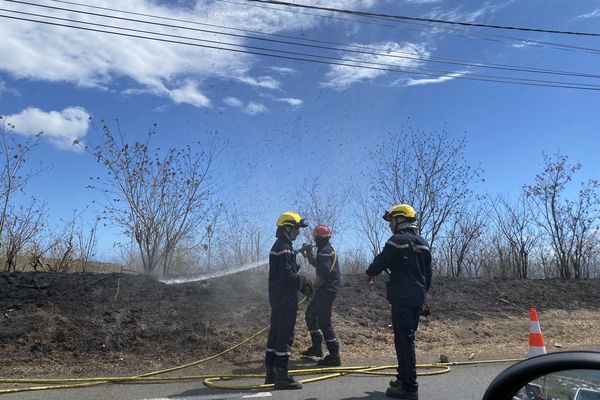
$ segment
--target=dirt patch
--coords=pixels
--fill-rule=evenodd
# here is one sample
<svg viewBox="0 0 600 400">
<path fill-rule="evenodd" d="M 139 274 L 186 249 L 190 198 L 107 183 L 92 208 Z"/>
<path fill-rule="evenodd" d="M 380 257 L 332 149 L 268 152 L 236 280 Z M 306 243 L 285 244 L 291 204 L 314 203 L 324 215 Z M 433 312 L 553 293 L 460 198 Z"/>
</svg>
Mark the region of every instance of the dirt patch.
<svg viewBox="0 0 600 400">
<path fill-rule="evenodd" d="M 207 281 L 168 285 L 144 276 L 121 274 L 0 273 L 0 350 L 3 360 L 0 366 L 0 376 L 91 375 L 136 374 L 188 363 L 219 352 L 239 342 L 266 325 L 269 313 L 266 291 L 267 276 L 265 270 L 253 270 Z M 433 315 L 422 320 L 418 331 L 417 348 L 419 360 L 433 361 L 445 354 L 456 360 L 471 358 L 482 359 L 491 355 L 526 356 L 529 307 L 537 306 L 547 347 L 551 351 L 570 348 L 593 348 L 600 345 L 600 280 L 544 280 L 454 279 L 437 277 L 427 300 Z M 341 344 L 342 358 L 347 361 L 393 357 L 393 340 L 389 312 L 382 280 L 370 291 L 362 275 L 343 277 L 343 286 L 334 307 L 334 324 Z M 259 362 L 263 358 L 266 333 L 224 358 L 227 363 Z M 303 311 L 306 305 L 302 305 L 298 317 L 293 359 L 310 343 L 304 326 Z"/>
</svg>

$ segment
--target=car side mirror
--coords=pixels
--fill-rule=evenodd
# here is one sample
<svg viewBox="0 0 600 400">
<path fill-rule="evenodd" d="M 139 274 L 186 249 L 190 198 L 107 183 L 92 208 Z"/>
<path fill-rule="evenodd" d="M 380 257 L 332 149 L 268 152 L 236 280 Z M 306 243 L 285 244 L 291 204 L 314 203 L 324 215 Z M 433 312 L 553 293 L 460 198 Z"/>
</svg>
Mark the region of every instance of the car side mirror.
<svg viewBox="0 0 600 400">
<path fill-rule="evenodd" d="M 511 366 L 499 374 L 489 386 L 482 400 L 600 400 L 600 352 L 586 351 L 573 351 L 552 353 L 530 358 Z"/>
</svg>

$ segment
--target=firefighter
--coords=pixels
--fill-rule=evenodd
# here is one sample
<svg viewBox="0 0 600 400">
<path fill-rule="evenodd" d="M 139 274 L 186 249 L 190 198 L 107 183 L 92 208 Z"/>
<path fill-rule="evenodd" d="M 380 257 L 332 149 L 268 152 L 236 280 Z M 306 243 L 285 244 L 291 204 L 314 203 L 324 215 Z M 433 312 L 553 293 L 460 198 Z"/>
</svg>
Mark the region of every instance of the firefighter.
<svg viewBox="0 0 600 400">
<path fill-rule="evenodd" d="M 394 206 L 384 214 L 383 218 L 389 222 L 389 226 L 393 234 L 386 243 L 381 253 L 377 255 L 366 271 L 369 283 L 374 283 L 374 277 L 386 270 L 389 274 L 389 279 L 387 283 L 387 299 L 391 305 L 391 309 L 395 348 L 398 362 L 397 371 L 397 379 L 392 381 L 386 391 L 387 396 L 403 399 L 418 400 L 418 385 L 416 377 L 415 333 L 418 326 L 421 310 L 425 301 L 425 296 L 431 284 L 432 277 L 431 260 L 431 254 L 427 241 L 419 235 L 415 224 L 416 214 L 412 206 L 405 204 L 399 204 Z"/>
<path fill-rule="evenodd" d="M 312 281 L 298 273 L 299 265 L 296 260 L 296 254 L 291 243 L 298 237 L 300 228 L 307 227 L 306 221 L 296 212 L 289 211 L 281 214 L 276 223 L 276 240 L 270 252 L 269 259 L 269 267 L 268 288 L 271 311 L 270 327 L 267 340 L 265 359 L 266 374 L 265 379 L 265 384 L 274 384 L 274 389 L 301 389 L 303 385 L 288 374 L 288 362 L 293 341 L 294 329 L 298 307 L 298 289 L 306 295 L 311 296 L 313 289 Z"/>
<path fill-rule="evenodd" d="M 331 231 L 326 225 L 320 224 L 315 227 L 312 234 L 317 248 L 316 258 L 310 246 L 303 246 L 302 253 L 308 260 L 310 264 L 316 268 L 316 276 L 315 293 L 305 312 L 306 325 L 310 333 L 312 346 L 300 354 L 315 357 L 323 357 L 322 343 L 324 338 L 329 354 L 316 363 L 321 366 L 341 366 L 341 361 L 339 351 L 339 345 L 331 322 L 332 306 L 340 286 L 340 272 L 337 260 L 336 251 L 330 243 Z"/>
</svg>

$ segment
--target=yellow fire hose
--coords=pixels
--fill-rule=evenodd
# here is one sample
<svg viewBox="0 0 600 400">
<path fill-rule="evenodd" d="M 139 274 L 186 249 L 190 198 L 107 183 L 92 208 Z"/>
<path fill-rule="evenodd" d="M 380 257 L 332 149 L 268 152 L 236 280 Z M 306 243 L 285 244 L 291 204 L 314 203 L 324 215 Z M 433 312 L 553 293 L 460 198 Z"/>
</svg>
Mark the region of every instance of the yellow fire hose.
<svg viewBox="0 0 600 400">
<path fill-rule="evenodd" d="M 0 384 L 50 384 L 46 386 L 40 386 L 0 389 L 0 394 L 57 389 L 80 388 L 110 383 L 141 382 L 139 383 L 195 380 L 204 379 L 203 383 L 210 388 L 247 390 L 256 389 L 273 389 L 273 384 L 224 385 L 216 382 L 240 379 L 264 379 L 265 374 L 224 374 L 160 377 L 156 376 L 201 364 L 220 357 L 246 344 L 269 329 L 268 325 L 241 342 L 221 352 L 193 362 L 170 368 L 151 372 L 136 376 L 116 377 L 70 378 L 26 378 L 20 379 L 0 378 Z M 290 374 L 297 375 L 321 375 L 316 377 L 300 380 L 304 384 L 333 378 L 349 374 L 395 376 L 394 372 L 380 372 L 389 369 L 394 369 L 397 365 L 386 365 L 384 366 L 363 366 L 331 367 L 290 370 Z M 417 368 L 426 370 L 418 372 L 419 376 L 444 374 L 450 372 L 450 366 L 507 362 L 516 362 L 522 359 L 502 359 L 494 360 L 423 364 L 417 364 Z"/>
</svg>

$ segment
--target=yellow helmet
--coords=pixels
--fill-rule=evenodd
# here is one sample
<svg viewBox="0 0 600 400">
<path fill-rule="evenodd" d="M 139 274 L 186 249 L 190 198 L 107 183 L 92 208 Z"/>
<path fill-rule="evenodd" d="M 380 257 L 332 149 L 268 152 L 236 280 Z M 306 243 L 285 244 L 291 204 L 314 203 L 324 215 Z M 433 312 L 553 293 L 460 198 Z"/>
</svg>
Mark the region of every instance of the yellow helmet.
<svg viewBox="0 0 600 400">
<path fill-rule="evenodd" d="M 282 213 L 277 220 L 276 225 L 278 227 L 284 227 L 288 226 L 293 227 L 297 226 L 300 227 L 306 227 L 308 226 L 305 220 L 298 213 L 291 211 L 287 211 Z"/>
<path fill-rule="evenodd" d="M 390 210 L 386 211 L 383 217 L 386 221 L 390 221 L 392 218 L 403 217 L 407 219 L 407 221 L 412 222 L 416 220 L 416 213 L 412 206 L 405 204 L 400 204 L 393 206 Z"/>
</svg>

